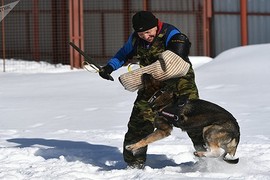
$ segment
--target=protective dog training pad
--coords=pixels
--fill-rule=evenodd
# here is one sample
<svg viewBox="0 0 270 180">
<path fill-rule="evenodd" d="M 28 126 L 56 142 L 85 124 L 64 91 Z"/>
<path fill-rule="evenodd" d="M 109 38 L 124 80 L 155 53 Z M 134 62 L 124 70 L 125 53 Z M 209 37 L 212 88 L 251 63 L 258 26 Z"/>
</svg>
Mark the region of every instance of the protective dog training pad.
<svg viewBox="0 0 270 180">
<path fill-rule="evenodd" d="M 142 74 L 146 73 L 151 74 L 155 79 L 162 80 L 166 80 L 172 78 L 180 77 L 186 75 L 190 67 L 190 64 L 185 61 L 179 56 L 171 51 L 167 50 L 165 51 L 159 55 L 159 59 L 154 63 L 150 65 L 140 68 L 124 74 L 120 75 L 119 80 L 126 90 L 133 92 L 141 88 L 142 86 L 142 82 L 141 78 Z"/>
</svg>

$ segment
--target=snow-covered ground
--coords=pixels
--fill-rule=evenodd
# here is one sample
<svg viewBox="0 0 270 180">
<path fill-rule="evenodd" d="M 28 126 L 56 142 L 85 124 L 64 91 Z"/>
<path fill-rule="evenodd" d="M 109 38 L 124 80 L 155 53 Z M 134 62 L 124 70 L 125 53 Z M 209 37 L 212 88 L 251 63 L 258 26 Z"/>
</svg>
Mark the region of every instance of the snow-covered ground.
<svg viewBox="0 0 270 180">
<path fill-rule="evenodd" d="M 214 60 L 204 57 L 190 57 L 195 68 L 196 80 L 200 93 L 201 98 L 215 102 L 231 112 L 237 119 L 241 129 L 241 140 L 236 154 L 240 159 L 239 163 L 235 165 L 228 164 L 218 159 L 194 158 L 192 144 L 185 132 L 175 128 L 171 136 L 150 145 L 148 151 L 148 157 L 145 170 L 126 169 L 126 165 L 122 158 L 122 144 L 132 106 L 136 93 L 126 91 L 117 80 L 118 76 L 127 71 L 126 66 L 113 73 L 114 82 L 101 79 L 96 73 L 91 73 L 84 70 L 70 70 L 68 66 L 52 66 L 51 71 L 39 73 L 40 63 L 31 62 L 33 66 L 26 71 L 11 69 L 7 65 L 6 73 L 0 72 L 0 179 L 32 179 L 71 179 L 94 179 L 113 179 L 117 180 L 134 179 L 226 179 L 263 180 L 270 179 L 270 92 L 270 52 L 270 44 L 264 44 L 235 48 L 218 55 Z M 17 62 L 14 60 L 7 60 L 7 64 Z M 0 68 L 2 68 L 2 60 L 0 60 Z M 27 62 L 27 66 L 32 65 Z"/>
</svg>

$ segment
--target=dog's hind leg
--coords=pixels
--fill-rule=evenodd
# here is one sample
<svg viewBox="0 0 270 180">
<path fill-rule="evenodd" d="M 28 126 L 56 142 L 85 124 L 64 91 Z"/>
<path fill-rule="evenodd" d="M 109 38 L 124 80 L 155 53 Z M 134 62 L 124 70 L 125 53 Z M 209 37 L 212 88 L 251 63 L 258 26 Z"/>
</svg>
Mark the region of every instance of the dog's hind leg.
<svg viewBox="0 0 270 180">
<path fill-rule="evenodd" d="M 212 157 L 216 158 L 222 156 L 225 152 L 225 150 L 219 147 L 219 145 L 215 143 L 209 143 L 208 146 L 209 150 L 208 148 L 208 151 L 195 151 L 194 154 L 195 156 L 202 157 Z"/>
<path fill-rule="evenodd" d="M 238 144 L 237 140 L 235 139 L 237 138 L 235 138 L 231 140 L 230 143 L 229 142 L 226 146 L 226 151 L 229 155 L 233 157 L 235 155 Z"/>
<path fill-rule="evenodd" d="M 225 150 L 221 148 L 217 145 L 213 143 L 211 144 L 209 144 L 209 151 L 198 151 L 194 152 L 194 155 L 200 157 L 215 157 L 213 158 L 221 157 L 222 155 L 223 160 L 228 163 L 233 164 L 237 164 L 239 162 L 239 158 L 234 158 L 235 150 L 236 152 L 236 146 L 235 149 L 230 153 L 233 153 L 233 155 L 229 153 L 227 154 L 226 150 Z"/>
<path fill-rule="evenodd" d="M 238 140 L 234 138 L 228 145 L 227 143 L 226 150 L 226 154 L 224 154 L 223 159 L 225 161 L 232 164 L 237 164 L 239 162 L 239 158 L 235 158 L 235 156 L 234 158 L 238 144 Z"/>
</svg>

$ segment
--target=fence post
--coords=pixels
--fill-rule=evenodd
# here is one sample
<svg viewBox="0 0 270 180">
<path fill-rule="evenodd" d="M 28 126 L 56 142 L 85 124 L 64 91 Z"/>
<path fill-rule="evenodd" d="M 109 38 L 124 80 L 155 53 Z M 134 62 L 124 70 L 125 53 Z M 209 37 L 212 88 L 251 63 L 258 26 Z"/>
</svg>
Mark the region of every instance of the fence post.
<svg viewBox="0 0 270 180">
<path fill-rule="evenodd" d="M 72 42 L 81 49 L 84 50 L 84 43 L 83 24 L 83 0 L 69 0 L 69 25 L 70 41 Z M 70 61 L 71 69 L 76 68 L 81 68 L 82 64 L 83 58 L 80 54 L 71 47 L 70 48 Z"/>
<path fill-rule="evenodd" d="M 241 0 L 240 8 L 241 14 L 241 45 L 243 46 L 248 44 L 248 33 L 247 18 L 247 0 Z"/>
<path fill-rule="evenodd" d="M 4 24 L 5 26 L 4 20 L 3 18 L 1 24 L 2 22 L 2 46 L 3 60 L 3 72 L 5 72 L 5 50 L 6 52 L 5 47 L 5 28 Z M 1 16 L 4 17 L 4 11 L 0 12 L 2 13 Z M 4 0 L 2 0 L 2 6 L 4 6 Z"/>
<path fill-rule="evenodd" d="M 212 15 L 212 0 L 204 0 L 203 3 L 203 38 L 204 50 L 204 54 L 205 56 L 209 56 L 211 55 L 210 48 L 210 38 L 211 24 L 210 26 Z"/>
<path fill-rule="evenodd" d="M 39 26 L 40 28 L 39 23 L 39 3 L 38 1 L 40 0 L 33 0 L 33 38 L 34 36 L 33 41 L 34 41 L 33 44 L 33 56 L 36 61 L 40 61 L 40 57 L 39 40 Z"/>
</svg>

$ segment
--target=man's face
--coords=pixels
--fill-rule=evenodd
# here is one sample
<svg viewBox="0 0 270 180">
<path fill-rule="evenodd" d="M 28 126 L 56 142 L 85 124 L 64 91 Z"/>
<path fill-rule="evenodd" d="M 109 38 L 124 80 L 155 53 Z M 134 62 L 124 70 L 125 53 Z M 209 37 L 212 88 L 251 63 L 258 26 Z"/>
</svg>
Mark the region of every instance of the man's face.
<svg viewBox="0 0 270 180">
<path fill-rule="evenodd" d="M 151 43 L 154 39 L 156 35 L 157 31 L 157 27 L 155 27 L 153 28 L 142 32 L 138 32 L 138 36 L 142 39 L 144 39 L 146 41 Z"/>
</svg>

